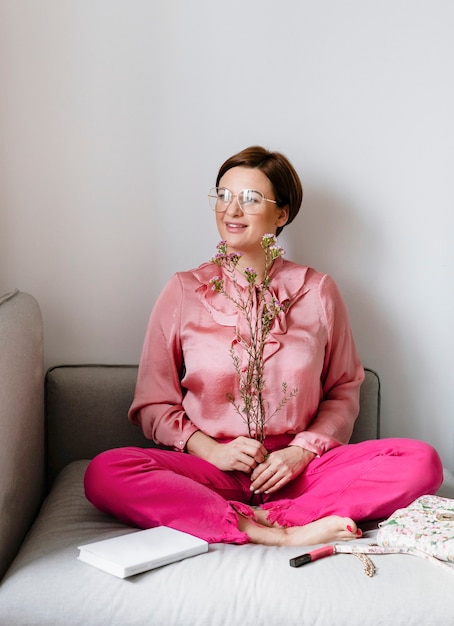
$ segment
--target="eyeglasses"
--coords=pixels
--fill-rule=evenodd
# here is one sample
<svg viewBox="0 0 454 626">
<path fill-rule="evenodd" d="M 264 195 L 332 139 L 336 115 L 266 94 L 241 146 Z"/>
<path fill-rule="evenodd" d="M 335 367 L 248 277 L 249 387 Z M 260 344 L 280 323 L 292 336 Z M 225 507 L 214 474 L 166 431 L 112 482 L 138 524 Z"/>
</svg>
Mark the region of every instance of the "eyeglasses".
<svg viewBox="0 0 454 626">
<path fill-rule="evenodd" d="M 229 189 L 222 187 L 217 187 L 210 190 L 208 195 L 210 208 L 216 212 L 221 213 L 225 212 L 236 196 L 239 207 L 244 213 L 251 214 L 256 214 L 260 212 L 264 201 L 271 202 L 277 205 L 277 201 L 266 198 L 261 192 L 250 189 L 241 190 L 238 194 L 234 194 Z"/>
</svg>

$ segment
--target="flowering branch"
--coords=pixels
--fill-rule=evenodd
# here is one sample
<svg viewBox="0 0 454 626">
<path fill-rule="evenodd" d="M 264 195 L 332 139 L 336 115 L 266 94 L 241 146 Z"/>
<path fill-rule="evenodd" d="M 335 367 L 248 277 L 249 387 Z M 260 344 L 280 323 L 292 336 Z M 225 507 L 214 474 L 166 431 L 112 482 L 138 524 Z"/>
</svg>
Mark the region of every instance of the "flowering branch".
<svg viewBox="0 0 454 626">
<path fill-rule="evenodd" d="M 279 314 L 286 311 L 287 307 L 274 296 L 267 302 L 266 295 L 269 290 L 270 279 L 269 273 L 274 261 L 286 252 L 276 244 L 276 237 L 272 234 L 265 234 L 261 242 L 265 257 L 265 268 L 263 282 L 257 285 L 257 272 L 250 267 L 243 270 L 249 287 L 245 296 L 234 273 L 242 254 L 227 252 L 227 244 L 222 240 L 217 247 L 217 254 L 210 260 L 221 267 L 230 275 L 234 289 L 234 294 L 225 291 L 224 281 L 220 275 L 211 279 L 210 283 L 213 290 L 222 294 L 233 302 L 245 319 L 249 337 L 243 336 L 237 324 L 236 333 L 237 342 L 245 350 L 248 358 L 246 367 L 242 368 L 242 362 L 233 344 L 229 350 L 238 379 L 241 405 L 230 392 L 227 396 L 237 412 L 247 424 L 249 436 L 263 442 L 266 435 L 266 423 L 297 393 L 296 389 L 289 392 L 286 382 L 282 383 L 282 399 L 272 413 L 268 414 L 268 405 L 264 400 L 263 392 L 265 387 L 264 368 L 264 349 L 267 337 L 275 319 Z"/>
</svg>

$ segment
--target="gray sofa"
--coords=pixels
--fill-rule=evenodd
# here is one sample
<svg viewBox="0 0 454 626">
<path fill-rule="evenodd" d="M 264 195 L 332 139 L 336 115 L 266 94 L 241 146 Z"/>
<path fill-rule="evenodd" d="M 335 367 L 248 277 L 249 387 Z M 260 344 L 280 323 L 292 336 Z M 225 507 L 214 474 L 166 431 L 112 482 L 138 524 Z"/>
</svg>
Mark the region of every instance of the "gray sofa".
<svg viewBox="0 0 454 626">
<path fill-rule="evenodd" d="M 336 555 L 297 569 L 289 567 L 289 559 L 308 549 L 273 548 L 253 545 L 211 545 L 208 553 L 121 581 L 77 560 L 78 545 L 134 530 L 98 511 L 84 498 L 83 475 L 89 459 L 101 450 L 124 445 L 153 445 L 125 418 L 134 390 L 137 368 L 133 366 L 82 365 L 54 367 L 44 377 L 42 324 L 39 306 L 32 296 L 15 291 L 0 300 L 0 626 L 204 625 L 209 626 L 286 625 L 423 625 L 454 624 L 454 573 L 408 555 L 373 556 L 378 571 L 372 579 L 364 575 L 361 563 L 351 555 Z M 361 392 L 361 411 L 353 439 L 357 440 L 379 436 L 380 385 L 376 374 L 368 370 Z M 441 494 L 454 498 L 453 478 L 447 471 Z M 375 532 L 372 528 L 359 543 L 372 541 Z"/>
</svg>

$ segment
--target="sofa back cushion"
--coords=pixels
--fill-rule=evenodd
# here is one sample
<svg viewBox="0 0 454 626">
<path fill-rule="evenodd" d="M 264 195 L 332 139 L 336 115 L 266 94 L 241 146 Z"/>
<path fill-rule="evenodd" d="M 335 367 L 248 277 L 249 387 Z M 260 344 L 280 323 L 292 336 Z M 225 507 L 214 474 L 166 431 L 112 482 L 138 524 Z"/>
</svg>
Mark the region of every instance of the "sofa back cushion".
<svg viewBox="0 0 454 626">
<path fill-rule="evenodd" d="M 47 450 L 48 464 L 48 481 L 50 485 L 61 469 L 70 462 L 81 459 L 89 459 L 107 449 L 124 446 L 140 446 L 151 447 L 156 445 L 142 435 L 141 429 L 128 422 L 127 413 L 133 398 L 137 374 L 137 366 L 119 365 L 66 365 L 52 368 L 47 372 L 46 379 Z M 379 434 L 379 405 L 380 384 L 376 373 L 366 369 L 366 377 L 361 389 L 361 408 L 360 415 L 356 423 L 352 441 L 377 438 Z"/>
<path fill-rule="evenodd" d="M 70 462 L 81 459 L 89 459 L 107 449 L 124 446 L 154 446 L 153 442 L 145 438 L 139 428 L 131 424 L 127 418 L 127 413 L 133 397 L 137 375 L 137 366 L 81 365 L 57 366 L 48 370 L 46 377 L 47 460 L 48 464 L 48 481 L 50 485 L 61 469 Z"/>
</svg>

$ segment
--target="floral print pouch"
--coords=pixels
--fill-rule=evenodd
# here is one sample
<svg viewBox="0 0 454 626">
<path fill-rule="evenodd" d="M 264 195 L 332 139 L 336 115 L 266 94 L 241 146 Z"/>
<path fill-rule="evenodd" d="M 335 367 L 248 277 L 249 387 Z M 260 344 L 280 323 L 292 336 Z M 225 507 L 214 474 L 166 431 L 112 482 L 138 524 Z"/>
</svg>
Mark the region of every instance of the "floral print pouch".
<svg viewBox="0 0 454 626">
<path fill-rule="evenodd" d="M 405 549 L 420 551 L 444 561 L 454 562 L 454 499 L 444 498 L 439 496 L 425 495 L 417 499 L 406 508 L 398 509 L 386 520 L 379 524 L 379 530 L 377 536 L 377 544 L 386 547 L 401 547 Z"/>
</svg>

